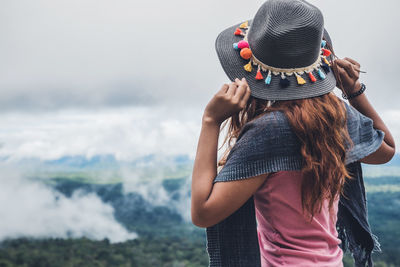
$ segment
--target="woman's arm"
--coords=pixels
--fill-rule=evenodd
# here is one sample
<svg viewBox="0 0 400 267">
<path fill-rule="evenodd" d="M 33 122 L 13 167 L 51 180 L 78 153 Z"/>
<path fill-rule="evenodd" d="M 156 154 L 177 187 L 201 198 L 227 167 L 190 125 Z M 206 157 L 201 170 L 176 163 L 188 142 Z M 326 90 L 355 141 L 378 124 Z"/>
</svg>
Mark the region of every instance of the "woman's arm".
<svg viewBox="0 0 400 267">
<path fill-rule="evenodd" d="M 206 108 L 202 120 L 202 126 L 200 135 L 192 174 L 191 197 L 191 215 L 193 224 L 202 227 L 209 227 L 223 220 L 243 205 L 249 199 L 265 180 L 267 174 L 253 177 L 250 179 L 245 179 L 236 181 L 212 183 L 217 174 L 217 153 L 219 132 L 221 123 L 227 118 L 233 114 L 243 109 L 250 95 L 250 90 L 246 82 L 237 79 L 236 82 L 229 85 L 225 84 L 209 103 Z"/>
<path fill-rule="evenodd" d="M 349 100 L 349 103 L 361 113 L 366 116 L 372 119 L 374 128 L 381 130 L 385 133 L 384 140 L 382 144 L 378 150 L 362 159 L 361 162 L 369 164 L 382 164 L 391 160 L 395 153 L 395 144 L 394 139 L 391 133 L 369 101 L 365 93 L 360 95 Z M 358 91 L 361 87 L 361 84 L 359 80 L 359 74 L 360 64 L 354 60 L 347 57 L 343 59 L 336 59 L 333 66 L 337 68 L 342 84 L 339 88 L 348 95 Z"/>
</svg>

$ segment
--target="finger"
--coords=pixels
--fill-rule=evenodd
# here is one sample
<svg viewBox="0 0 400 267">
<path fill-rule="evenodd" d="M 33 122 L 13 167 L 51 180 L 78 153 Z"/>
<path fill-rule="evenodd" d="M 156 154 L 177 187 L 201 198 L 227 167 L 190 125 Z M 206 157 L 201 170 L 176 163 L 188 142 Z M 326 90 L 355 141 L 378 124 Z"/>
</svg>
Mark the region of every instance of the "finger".
<svg viewBox="0 0 400 267">
<path fill-rule="evenodd" d="M 331 68 L 335 71 L 337 71 L 338 65 L 337 64 L 337 60 L 334 60 L 332 63 Z"/>
<path fill-rule="evenodd" d="M 351 66 L 347 68 L 350 68 L 351 70 L 351 72 L 349 72 L 349 75 L 355 79 L 357 80 L 359 77 L 359 66 L 356 65 L 350 61 L 346 59 L 344 59 L 346 63 L 347 66 Z"/>
<path fill-rule="evenodd" d="M 359 75 L 359 71 L 358 73 L 354 68 L 354 65 L 350 62 L 346 60 L 339 59 L 335 61 L 339 64 L 337 65 L 345 69 L 350 77 L 355 78 L 353 79 L 358 79 Z"/>
<path fill-rule="evenodd" d="M 337 87 L 341 89 L 343 91 L 347 84 L 351 83 L 352 79 L 349 76 L 347 72 L 347 71 L 340 67 L 337 67 L 338 78 L 337 81 Z"/>
<path fill-rule="evenodd" d="M 248 86 L 247 80 L 243 77 L 242 79 L 242 83 L 243 82 Z"/>
<path fill-rule="evenodd" d="M 250 98 L 251 92 L 250 88 L 248 85 L 246 88 L 246 92 L 243 97 L 241 101 L 240 100 L 240 105 L 241 107 L 245 107 L 247 103 L 249 98 Z"/>
<path fill-rule="evenodd" d="M 244 79 L 243 77 L 241 80 L 237 78 L 236 77 L 235 81 L 238 86 L 238 87 L 242 85 L 246 86 L 246 82 L 245 84 Z"/>
<path fill-rule="evenodd" d="M 337 72 L 338 70 L 338 65 L 335 59 L 332 63 L 331 68 L 335 71 Z"/>
<path fill-rule="evenodd" d="M 229 97 L 233 97 L 238 86 L 237 83 L 233 82 L 229 84 L 229 87 L 226 93 Z"/>
<path fill-rule="evenodd" d="M 238 85 L 242 85 L 241 84 L 248 86 L 248 84 L 245 78 L 242 78 L 240 81 L 237 77 L 235 80 Z"/>
<path fill-rule="evenodd" d="M 241 83 L 237 88 L 235 94 L 232 98 L 232 99 L 235 103 L 239 103 L 245 94 L 247 89 L 247 85 L 246 85 L 243 83 Z"/>
<path fill-rule="evenodd" d="M 228 91 L 229 87 L 229 85 L 227 84 L 223 84 L 219 92 L 220 93 L 224 94 Z"/>
<path fill-rule="evenodd" d="M 342 79 L 342 83 L 345 79 L 345 82 L 349 83 L 353 80 L 349 75 L 347 71 L 343 68 L 339 66 L 337 68 L 338 72 Z"/>
<path fill-rule="evenodd" d="M 343 59 L 347 60 L 358 67 L 358 70 L 360 68 L 360 64 L 356 61 L 353 59 L 346 57 Z"/>
<path fill-rule="evenodd" d="M 248 83 L 246 82 L 245 82 L 244 78 L 240 79 L 236 78 L 235 81 L 237 84 L 239 86 L 243 84 L 245 85 Z"/>
<path fill-rule="evenodd" d="M 243 79 L 241 79 L 235 78 L 235 82 L 236 82 L 238 86 L 242 84 L 243 84 Z"/>
<path fill-rule="evenodd" d="M 235 80 L 235 81 L 238 85 L 237 90 L 236 88 L 235 94 L 232 98 L 232 100 L 234 103 L 238 103 L 241 107 L 244 107 L 242 99 L 246 94 L 248 89 L 248 85 L 246 79 L 244 78 L 243 77 L 240 81 L 237 77 Z"/>
</svg>

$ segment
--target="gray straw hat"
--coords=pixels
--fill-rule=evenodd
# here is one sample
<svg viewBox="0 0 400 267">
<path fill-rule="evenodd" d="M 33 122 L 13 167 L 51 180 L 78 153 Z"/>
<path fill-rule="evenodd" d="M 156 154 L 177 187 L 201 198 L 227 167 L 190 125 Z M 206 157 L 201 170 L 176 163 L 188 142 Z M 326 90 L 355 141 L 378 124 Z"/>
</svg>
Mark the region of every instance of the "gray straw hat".
<svg viewBox="0 0 400 267">
<path fill-rule="evenodd" d="M 303 0 L 267 0 L 259 9 L 253 19 L 241 22 L 222 31 L 216 39 L 215 45 L 218 57 L 223 68 L 231 81 L 245 77 L 251 90 L 251 95 L 257 98 L 268 100 L 286 100 L 308 98 L 325 94 L 333 90 L 336 85 L 336 79 L 330 66 L 332 61 L 331 51 L 326 48 L 326 43 L 332 44 L 328 33 L 324 27 L 324 20 L 321 11 L 313 5 Z"/>
</svg>

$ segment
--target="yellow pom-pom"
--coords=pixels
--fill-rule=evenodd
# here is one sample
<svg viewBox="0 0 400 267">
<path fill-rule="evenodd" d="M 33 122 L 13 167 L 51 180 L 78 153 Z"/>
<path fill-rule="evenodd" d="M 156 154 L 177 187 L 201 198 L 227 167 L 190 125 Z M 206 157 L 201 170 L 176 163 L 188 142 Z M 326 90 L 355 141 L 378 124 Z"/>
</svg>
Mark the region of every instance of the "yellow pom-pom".
<svg viewBox="0 0 400 267">
<path fill-rule="evenodd" d="M 243 23 L 238 27 L 243 29 L 248 28 L 248 21 L 247 21 Z"/>
<path fill-rule="evenodd" d="M 244 68 L 247 72 L 251 72 L 252 71 L 252 67 L 251 60 L 249 63 L 244 66 Z"/>
<path fill-rule="evenodd" d="M 300 85 L 307 83 L 306 82 L 300 75 L 296 74 L 297 79 L 297 83 Z"/>
</svg>

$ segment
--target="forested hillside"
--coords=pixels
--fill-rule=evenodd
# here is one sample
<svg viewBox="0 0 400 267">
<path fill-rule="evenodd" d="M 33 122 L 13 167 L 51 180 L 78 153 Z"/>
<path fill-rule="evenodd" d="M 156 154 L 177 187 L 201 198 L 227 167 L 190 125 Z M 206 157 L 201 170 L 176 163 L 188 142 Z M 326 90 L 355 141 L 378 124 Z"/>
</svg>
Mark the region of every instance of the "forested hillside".
<svg viewBox="0 0 400 267">
<path fill-rule="evenodd" d="M 168 266 L 175 267 L 182 266 L 200 267 L 208 266 L 208 258 L 206 252 L 206 238 L 204 229 L 198 228 L 185 221 L 177 211 L 165 206 L 154 206 L 139 194 L 132 192 L 124 192 L 122 183 L 98 184 L 74 178 L 56 177 L 46 181 L 49 185 L 66 196 L 70 196 L 77 190 L 95 193 L 105 202 L 113 205 L 115 218 L 129 230 L 138 233 L 138 238 L 119 243 L 112 243 L 107 239 L 96 241 L 84 238 L 72 239 L 49 238 L 43 239 L 35 239 L 21 238 L 2 241 L 0 248 L 0 267 L 7 266 L 75 266 Z M 374 253 L 373 258 L 376 266 L 400 266 L 400 202 L 400 177 L 383 177 L 365 178 L 369 215 L 369 219 L 373 233 L 377 235 L 381 244 L 382 253 Z M 172 198 L 184 183 L 186 178 L 171 178 L 163 180 L 162 185 Z M 353 266 L 351 256 L 347 254 L 344 260 L 345 266 Z M 28 220 L 25 227 L 29 227 Z"/>
</svg>

